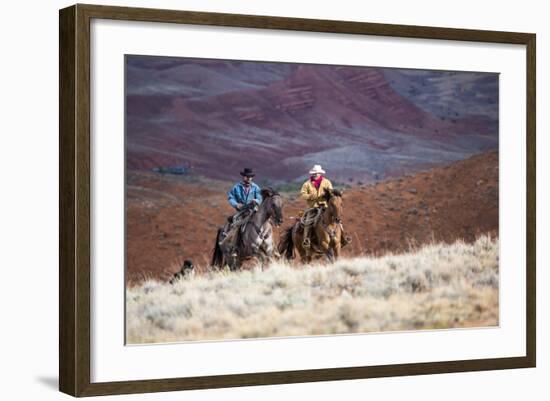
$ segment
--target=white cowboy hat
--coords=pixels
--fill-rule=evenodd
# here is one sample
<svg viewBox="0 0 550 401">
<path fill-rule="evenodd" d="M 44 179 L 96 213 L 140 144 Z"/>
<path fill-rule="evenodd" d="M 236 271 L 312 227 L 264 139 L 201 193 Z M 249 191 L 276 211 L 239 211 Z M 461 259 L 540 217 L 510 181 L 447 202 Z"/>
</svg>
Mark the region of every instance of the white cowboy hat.
<svg viewBox="0 0 550 401">
<path fill-rule="evenodd" d="M 327 173 L 322 169 L 321 165 L 317 165 L 319 164 L 316 165 L 315 164 L 309 172 L 310 175 L 316 174 L 318 173 L 323 174 Z"/>
</svg>

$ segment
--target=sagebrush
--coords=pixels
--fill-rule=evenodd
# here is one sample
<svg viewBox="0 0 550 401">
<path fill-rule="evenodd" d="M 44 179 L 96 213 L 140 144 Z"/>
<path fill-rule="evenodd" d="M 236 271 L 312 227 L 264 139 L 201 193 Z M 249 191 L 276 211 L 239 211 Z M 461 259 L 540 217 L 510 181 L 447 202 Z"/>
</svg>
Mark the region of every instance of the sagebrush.
<svg viewBox="0 0 550 401">
<path fill-rule="evenodd" d="M 264 271 L 258 268 L 239 272 L 216 272 L 186 277 L 172 284 L 150 280 L 138 286 L 126 288 L 127 343 L 177 342 L 181 341 L 332 334 L 486 326 L 498 325 L 499 253 L 499 240 L 484 235 L 471 245 L 460 241 L 451 245 L 431 244 L 406 254 L 385 256 L 378 258 L 364 257 L 340 260 L 332 265 L 320 264 L 298 267 L 276 262 Z"/>
</svg>

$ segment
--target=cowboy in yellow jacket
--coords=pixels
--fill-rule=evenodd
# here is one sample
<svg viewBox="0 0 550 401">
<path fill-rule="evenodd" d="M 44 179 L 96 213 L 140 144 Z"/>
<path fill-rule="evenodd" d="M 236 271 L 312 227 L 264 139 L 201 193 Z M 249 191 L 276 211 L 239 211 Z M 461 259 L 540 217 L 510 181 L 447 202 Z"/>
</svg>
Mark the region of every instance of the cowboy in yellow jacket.
<svg viewBox="0 0 550 401">
<path fill-rule="evenodd" d="M 323 206 L 327 206 L 324 196 L 325 189 L 333 189 L 332 183 L 325 177 L 321 174 L 325 174 L 325 172 L 320 165 L 315 165 L 309 172 L 311 178 L 303 184 L 301 190 L 301 197 L 307 202 L 308 208 L 314 208 Z"/>
<path fill-rule="evenodd" d="M 333 189 L 332 183 L 324 176 L 325 172 L 320 165 L 314 165 L 312 169 L 309 171 L 310 177 L 302 186 L 301 191 L 301 196 L 307 203 L 308 209 L 321 207 L 322 208 L 326 207 L 327 205 L 324 195 L 326 189 Z M 303 241 L 302 245 L 306 248 L 310 247 L 309 226 L 304 226 Z M 342 237 L 342 246 L 344 246 L 351 242 L 351 238 L 344 235 L 343 226 L 341 226 L 342 232 L 341 239 Z M 303 217 L 307 217 L 306 215 L 308 212 L 307 209 Z"/>
</svg>

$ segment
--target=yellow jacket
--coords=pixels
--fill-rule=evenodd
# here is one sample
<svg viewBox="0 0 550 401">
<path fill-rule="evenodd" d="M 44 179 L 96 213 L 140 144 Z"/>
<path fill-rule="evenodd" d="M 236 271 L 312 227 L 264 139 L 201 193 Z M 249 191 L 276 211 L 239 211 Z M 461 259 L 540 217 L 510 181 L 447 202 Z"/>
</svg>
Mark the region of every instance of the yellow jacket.
<svg viewBox="0 0 550 401">
<path fill-rule="evenodd" d="M 316 189 L 312 182 L 308 179 L 302 186 L 301 191 L 301 196 L 307 203 L 309 208 L 318 207 L 322 205 L 327 206 L 326 202 L 323 197 L 325 189 L 333 189 L 331 182 L 326 178 L 324 176 L 318 189 Z"/>
</svg>

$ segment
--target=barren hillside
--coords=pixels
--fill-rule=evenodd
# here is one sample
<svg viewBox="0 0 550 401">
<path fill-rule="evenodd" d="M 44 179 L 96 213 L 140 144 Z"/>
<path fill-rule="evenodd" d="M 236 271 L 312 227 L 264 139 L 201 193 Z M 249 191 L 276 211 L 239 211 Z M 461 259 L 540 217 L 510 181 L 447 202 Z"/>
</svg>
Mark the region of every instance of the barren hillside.
<svg viewBox="0 0 550 401">
<path fill-rule="evenodd" d="M 421 71 L 363 67 L 171 58 L 132 56 L 127 59 L 126 132 L 126 161 L 128 170 L 147 170 L 174 165 L 190 167 L 200 176 L 225 180 L 230 179 L 232 172 L 240 168 L 245 154 L 248 165 L 272 181 L 294 181 L 315 162 L 331 166 L 331 176 L 341 181 L 351 179 L 368 183 L 404 172 L 412 172 L 466 158 L 474 154 L 498 148 L 498 75 L 481 73 Z"/>
<path fill-rule="evenodd" d="M 491 233 L 498 237 L 498 152 L 493 151 L 414 175 L 409 175 L 371 185 L 355 186 L 344 191 L 344 225 L 355 241 L 344 251 L 344 256 L 379 255 L 389 252 L 405 252 L 413 245 L 421 245 L 435 240 L 451 243 L 460 238 L 472 243 L 480 234 Z M 127 179 L 127 225 L 126 229 L 127 257 L 127 281 L 136 283 L 149 278 L 160 279 L 167 278 L 179 268 L 183 259 L 190 259 L 202 269 L 208 264 L 216 230 L 232 212 L 226 201 L 226 192 L 233 183 L 188 176 L 173 176 L 142 172 L 129 172 Z M 290 225 L 304 205 L 294 192 L 284 193 L 284 226 Z"/>
</svg>

